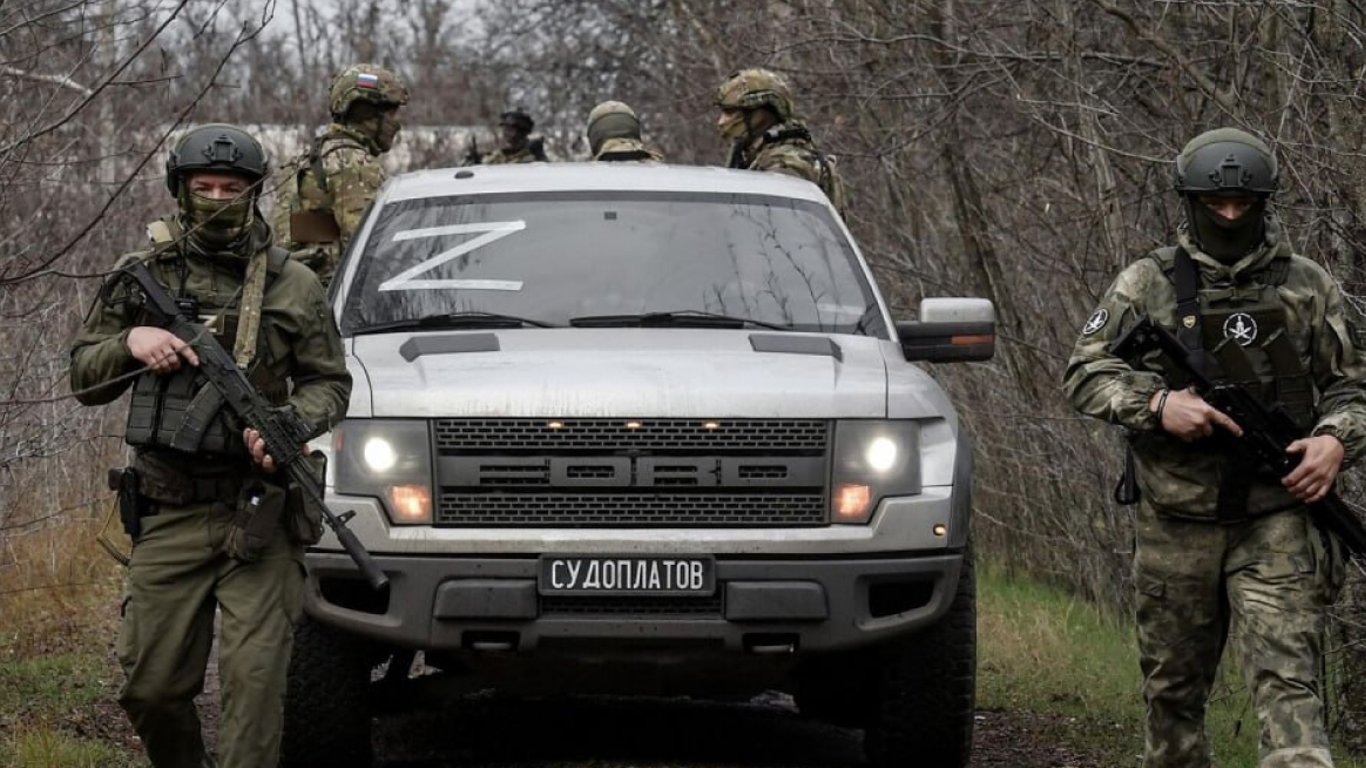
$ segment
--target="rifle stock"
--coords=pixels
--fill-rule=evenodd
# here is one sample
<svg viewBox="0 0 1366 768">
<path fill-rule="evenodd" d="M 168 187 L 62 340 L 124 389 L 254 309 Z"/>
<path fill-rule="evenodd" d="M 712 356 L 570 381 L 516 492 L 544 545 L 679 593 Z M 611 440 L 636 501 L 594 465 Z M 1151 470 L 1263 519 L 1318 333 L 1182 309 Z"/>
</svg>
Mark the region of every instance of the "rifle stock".
<svg viewBox="0 0 1366 768">
<path fill-rule="evenodd" d="M 301 489 L 308 503 L 314 503 L 321 512 L 323 519 L 372 587 L 377 590 L 387 585 L 387 577 L 345 522 L 326 507 L 322 482 L 307 468 L 303 445 L 310 436 L 312 427 L 290 410 L 276 410 L 252 385 L 230 354 L 203 325 L 185 318 L 174 300 L 150 273 L 145 264 L 137 262 L 123 270 L 137 284 L 146 300 L 145 309 L 149 310 L 159 324 L 191 346 L 199 357 L 199 368 L 229 409 L 247 426 L 257 431 L 265 443 L 266 451 Z"/>
<path fill-rule="evenodd" d="M 1288 475 L 1299 463 L 1286 451 L 1286 447 L 1307 434 L 1279 404 L 1269 409 L 1239 385 L 1215 385 L 1193 361 L 1191 351 L 1171 332 L 1145 315 L 1111 343 L 1110 352 L 1135 367 L 1146 353 L 1155 350 L 1191 382 L 1209 404 L 1229 417 L 1243 429 L 1242 441 L 1257 458 L 1281 477 Z M 1366 554 L 1366 526 L 1333 490 L 1321 500 L 1309 505 L 1310 513 L 1319 524 L 1336 535 L 1350 552 L 1357 555 Z"/>
</svg>

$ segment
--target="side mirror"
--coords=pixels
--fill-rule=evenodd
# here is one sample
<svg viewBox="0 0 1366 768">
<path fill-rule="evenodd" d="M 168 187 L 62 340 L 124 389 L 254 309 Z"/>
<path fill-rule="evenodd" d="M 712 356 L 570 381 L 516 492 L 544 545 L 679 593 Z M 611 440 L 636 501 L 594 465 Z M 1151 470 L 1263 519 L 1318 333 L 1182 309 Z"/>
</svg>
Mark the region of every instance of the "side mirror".
<svg viewBox="0 0 1366 768">
<path fill-rule="evenodd" d="M 922 300 L 920 307 L 920 320 L 896 322 L 896 328 L 904 356 L 909 361 L 952 362 L 979 361 L 989 360 L 994 356 L 995 338 L 995 310 L 990 300 L 977 298 L 927 298 Z"/>
</svg>

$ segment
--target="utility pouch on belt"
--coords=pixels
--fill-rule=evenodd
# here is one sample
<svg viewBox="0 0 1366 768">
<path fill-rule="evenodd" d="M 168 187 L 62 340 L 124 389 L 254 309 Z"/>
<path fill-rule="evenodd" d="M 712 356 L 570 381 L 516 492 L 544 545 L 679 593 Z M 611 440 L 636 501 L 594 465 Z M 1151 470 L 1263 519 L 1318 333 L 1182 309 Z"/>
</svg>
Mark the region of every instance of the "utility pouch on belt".
<svg viewBox="0 0 1366 768">
<path fill-rule="evenodd" d="M 131 540 L 136 542 L 141 532 L 141 518 L 145 511 L 144 506 L 147 502 L 141 496 L 139 492 L 138 473 L 131 467 L 125 468 L 111 468 L 108 473 L 109 489 L 116 491 L 119 514 L 124 530 Z"/>
<path fill-rule="evenodd" d="M 331 243 L 340 241 L 341 237 L 339 226 L 334 216 L 328 212 L 316 210 L 300 210 L 292 213 L 290 219 L 291 238 L 297 243 Z"/>
<path fill-rule="evenodd" d="M 322 512 L 308 497 L 297 483 L 290 483 L 286 503 L 286 529 L 292 542 L 306 546 L 312 546 L 321 539 L 323 531 Z M 319 488 L 323 486 L 326 468 L 326 456 L 318 450 L 306 455 L 303 461 L 308 471 L 318 478 Z"/>
<path fill-rule="evenodd" d="M 247 482 L 240 493 L 233 525 L 228 534 L 226 545 L 228 555 L 242 562 L 255 562 L 261 558 L 280 526 L 287 494 L 283 487 L 256 478 Z"/>
</svg>

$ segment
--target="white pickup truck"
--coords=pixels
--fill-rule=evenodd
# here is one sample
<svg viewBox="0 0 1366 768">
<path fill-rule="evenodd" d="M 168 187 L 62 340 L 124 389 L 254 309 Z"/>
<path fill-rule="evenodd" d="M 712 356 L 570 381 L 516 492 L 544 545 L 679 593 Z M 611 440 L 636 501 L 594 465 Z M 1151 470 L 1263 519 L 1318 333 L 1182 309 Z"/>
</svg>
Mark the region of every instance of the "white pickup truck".
<svg viewBox="0 0 1366 768">
<path fill-rule="evenodd" d="M 970 535 L 972 446 L 945 391 L 916 362 L 987 360 L 994 350 L 994 308 L 980 298 L 925 299 L 914 322 L 895 322 L 847 229 L 817 186 L 784 175 L 710 168 L 616 164 L 536 164 L 424 171 L 396 177 L 384 187 L 339 269 L 332 296 L 355 384 L 347 419 L 318 444 L 330 455 L 327 498 L 389 576 L 387 589 L 372 591 L 331 537 L 309 552 L 305 621 L 297 631 L 286 704 L 284 765 L 369 766 L 374 705 L 406 700 L 404 686 L 443 686 L 452 692 L 497 689 L 520 694 L 590 693 L 732 695 L 776 689 L 792 693 L 802 714 L 864 729 L 872 766 L 966 766 L 972 734 L 975 668 L 975 586 Z"/>
</svg>

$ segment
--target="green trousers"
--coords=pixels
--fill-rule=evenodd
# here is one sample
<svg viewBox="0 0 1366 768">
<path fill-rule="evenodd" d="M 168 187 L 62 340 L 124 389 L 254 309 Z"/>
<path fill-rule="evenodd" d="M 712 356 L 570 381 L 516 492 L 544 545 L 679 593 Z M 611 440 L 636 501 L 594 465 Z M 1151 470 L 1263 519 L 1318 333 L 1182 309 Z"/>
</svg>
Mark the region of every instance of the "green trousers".
<svg viewBox="0 0 1366 768">
<path fill-rule="evenodd" d="M 1301 507 L 1236 525 L 1181 521 L 1160 517 L 1143 501 L 1137 517 L 1135 570 L 1138 643 L 1147 711 L 1144 768 L 1208 768 L 1211 764 L 1204 723 L 1206 705 L 1226 641 L 1231 639 L 1261 726 L 1259 768 L 1332 768 L 1324 720 L 1323 649 L 1327 611 L 1343 574 L 1343 561 L 1334 542 L 1318 530 Z"/>
<path fill-rule="evenodd" d="M 133 549 L 118 654 L 126 678 L 119 697 L 155 768 L 199 768 L 215 764 L 206 754 L 194 697 L 202 691 L 210 651 L 216 607 L 221 613 L 218 659 L 221 689 L 221 712 L 217 742 L 219 768 L 273 768 L 278 762 L 285 681 L 292 643 L 292 630 L 301 613 L 304 570 L 302 549 L 289 541 L 282 527 L 261 561 L 246 565 L 224 553 L 224 542 L 234 514 L 229 504 L 218 503 L 164 507 L 158 514 L 143 519 L 143 530 Z"/>
</svg>

